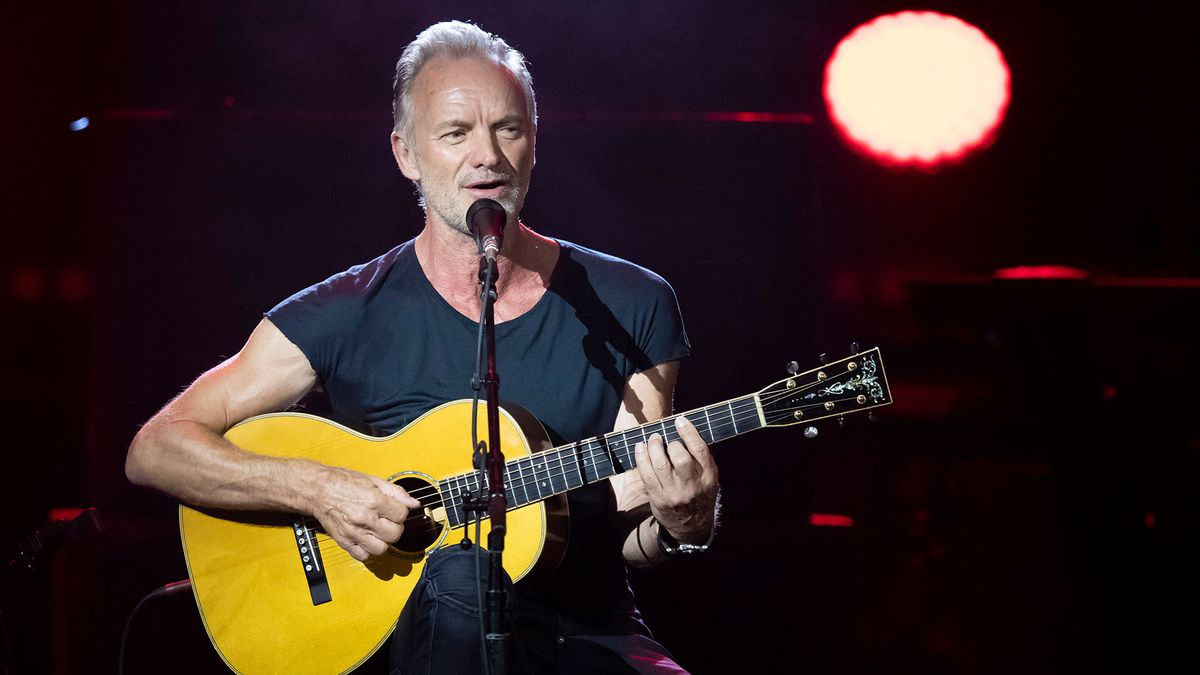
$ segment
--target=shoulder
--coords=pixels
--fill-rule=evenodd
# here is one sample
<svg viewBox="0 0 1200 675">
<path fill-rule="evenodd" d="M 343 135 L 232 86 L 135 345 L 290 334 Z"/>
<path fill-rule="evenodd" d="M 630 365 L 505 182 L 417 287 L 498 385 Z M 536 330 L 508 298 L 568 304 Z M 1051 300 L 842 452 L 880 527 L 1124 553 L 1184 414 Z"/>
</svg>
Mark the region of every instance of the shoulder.
<svg viewBox="0 0 1200 675">
<path fill-rule="evenodd" d="M 299 291 L 286 299 L 269 312 L 268 317 L 287 306 L 314 305 L 329 309 L 346 308 L 359 305 L 375 295 L 394 272 L 404 267 L 412 256 L 412 239 L 376 258 L 333 275 L 324 280 Z"/>
<path fill-rule="evenodd" d="M 659 274 L 641 265 L 619 257 L 598 251 L 564 240 L 557 240 L 560 245 L 560 255 L 569 271 L 582 272 L 586 275 L 586 281 L 596 289 L 618 293 L 628 293 L 636 295 L 669 293 L 673 298 L 674 294 L 669 283 Z"/>
</svg>

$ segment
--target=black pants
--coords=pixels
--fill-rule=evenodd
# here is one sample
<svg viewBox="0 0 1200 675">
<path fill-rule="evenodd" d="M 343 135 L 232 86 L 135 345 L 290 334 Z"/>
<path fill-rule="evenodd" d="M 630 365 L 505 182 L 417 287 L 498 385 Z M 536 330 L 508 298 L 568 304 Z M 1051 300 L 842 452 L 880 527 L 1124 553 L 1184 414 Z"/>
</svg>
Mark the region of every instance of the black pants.
<svg viewBox="0 0 1200 675">
<path fill-rule="evenodd" d="M 474 674 L 484 672 L 476 584 L 476 556 L 482 572 L 482 585 L 486 588 L 487 552 L 479 547 L 450 546 L 432 553 L 402 613 L 388 648 L 388 667 L 392 675 Z M 685 673 L 662 646 L 642 635 L 580 635 L 578 630 L 565 628 L 564 621 L 552 612 L 537 612 L 514 605 L 509 613 L 512 625 L 511 675 L 645 673 L 662 675 Z M 506 574 L 510 601 L 517 597 Z"/>
</svg>

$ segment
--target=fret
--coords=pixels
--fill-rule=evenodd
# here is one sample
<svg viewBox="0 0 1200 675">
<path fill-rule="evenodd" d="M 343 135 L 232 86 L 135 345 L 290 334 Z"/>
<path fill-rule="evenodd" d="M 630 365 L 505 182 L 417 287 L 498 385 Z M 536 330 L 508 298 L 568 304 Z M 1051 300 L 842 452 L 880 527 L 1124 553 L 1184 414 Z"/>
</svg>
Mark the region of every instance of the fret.
<svg viewBox="0 0 1200 675">
<path fill-rule="evenodd" d="M 446 510 L 448 520 L 451 527 L 455 527 L 461 524 L 461 520 L 457 512 L 456 497 L 454 493 L 453 483 L 456 477 L 449 477 L 439 483 L 438 487 L 440 495 L 442 507 Z"/>
<path fill-rule="evenodd" d="M 553 471 L 550 464 L 547 460 L 547 457 L 539 453 L 537 456 L 537 462 L 540 468 L 539 478 L 540 490 L 547 497 L 556 494 L 553 482 Z"/>
<path fill-rule="evenodd" d="M 528 462 L 528 481 L 532 482 L 537 495 L 536 499 L 539 500 L 546 496 L 543 491 L 542 481 L 538 469 L 538 464 L 535 459 L 530 458 Z"/>
<path fill-rule="evenodd" d="M 468 518 L 464 506 L 465 501 L 464 498 L 467 491 L 465 478 L 462 476 L 455 476 L 452 480 L 450 491 L 451 491 L 454 506 L 454 510 L 458 518 L 459 524 L 464 524 Z"/>
<path fill-rule="evenodd" d="M 566 491 L 566 478 L 563 473 L 563 458 L 557 453 L 545 453 L 542 458 L 546 465 L 546 483 L 550 485 L 550 495 L 556 495 Z"/>
<path fill-rule="evenodd" d="M 585 480 L 581 473 L 582 466 L 577 455 L 569 451 L 565 450 L 560 453 L 560 462 L 562 462 L 564 469 L 564 476 L 566 483 L 566 490 L 577 488 L 585 484 Z"/>
<path fill-rule="evenodd" d="M 593 446 L 597 444 L 593 441 L 588 441 L 581 444 L 581 451 L 580 458 L 584 465 L 582 473 L 584 484 L 590 484 L 600 479 L 597 466 L 598 456 L 602 453 L 598 453 Z"/>
<path fill-rule="evenodd" d="M 582 442 L 576 442 L 568 450 L 574 462 L 574 467 L 577 472 L 577 477 L 581 485 L 586 484 L 590 482 L 587 473 L 590 462 L 590 456 L 583 452 L 586 445 Z"/>
<path fill-rule="evenodd" d="M 593 455 L 594 461 L 594 467 L 597 481 L 616 474 L 616 467 L 618 459 L 615 454 L 615 450 L 609 436 L 603 436 L 596 439 L 600 452 Z"/>
<path fill-rule="evenodd" d="M 733 426 L 733 434 L 735 437 L 739 433 L 737 425 L 736 415 L 733 408 L 733 402 L 731 401 L 727 404 L 730 411 L 730 415 Z"/>
<path fill-rule="evenodd" d="M 554 487 L 554 493 L 556 495 L 571 489 L 571 480 L 570 471 L 563 459 L 565 455 L 562 451 L 554 454 L 554 461 L 558 461 L 558 466 L 557 470 L 553 472 L 552 477 L 558 481 L 553 483 Z"/>
<path fill-rule="evenodd" d="M 510 493 L 515 495 L 518 488 L 521 492 L 522 498 L 517 505 L 524 505 L 536 500 L 530 494 L 527 476 L 527 469 L 525 465 L 527 457 L 508 464 L 515 470 L 516 478 L 510 478 Z"/>
<path fill-rule="evenodd" d="M 709 408 L 706 407 L 702 409 L 703 411 L 707 426 L 708 436 L 705 441 L 710 444 L 715 442 L 715 436 L 712 423 L 709 414 Z"/>
</svg>

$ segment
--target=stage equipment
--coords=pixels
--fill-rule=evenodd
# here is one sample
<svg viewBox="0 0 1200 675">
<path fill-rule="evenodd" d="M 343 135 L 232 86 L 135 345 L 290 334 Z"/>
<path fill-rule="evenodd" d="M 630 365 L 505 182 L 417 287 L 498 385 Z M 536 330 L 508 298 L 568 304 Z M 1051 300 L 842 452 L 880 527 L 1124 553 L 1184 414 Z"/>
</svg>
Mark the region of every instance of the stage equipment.
<svg viewBox="0 0 1200 675">
<path fill-rule="evenodd" d="M 930 168 L 947 161 L 959 159 L 991 142 L 1007 110 L 1010 97 L 1010 73 L 1001 51 L 981 30 L 954 17 L 932 12 L 906 12 L 884 15 L 856 28 L 837 45 L 825 68 L 824 95 L 829 115 L 842 136 L 853 148 L 886 164 Z"/>
</svg>

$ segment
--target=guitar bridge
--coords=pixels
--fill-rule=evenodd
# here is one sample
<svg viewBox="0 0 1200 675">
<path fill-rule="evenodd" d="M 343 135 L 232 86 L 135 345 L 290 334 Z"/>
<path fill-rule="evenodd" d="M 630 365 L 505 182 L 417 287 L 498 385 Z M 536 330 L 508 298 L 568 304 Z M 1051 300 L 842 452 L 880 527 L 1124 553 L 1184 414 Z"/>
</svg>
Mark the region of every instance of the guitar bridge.
<svg viewBox="0 0 1200 675">
<path fill-rule="evenodd" d="M 313 605 L 318 605 L 332 601 L 331 595 L 322 557 L 311 528 L 304 518 L 293 522 L 293 533 L 295 537 L 300 561 L 304 571 Z"/>
</svg>

